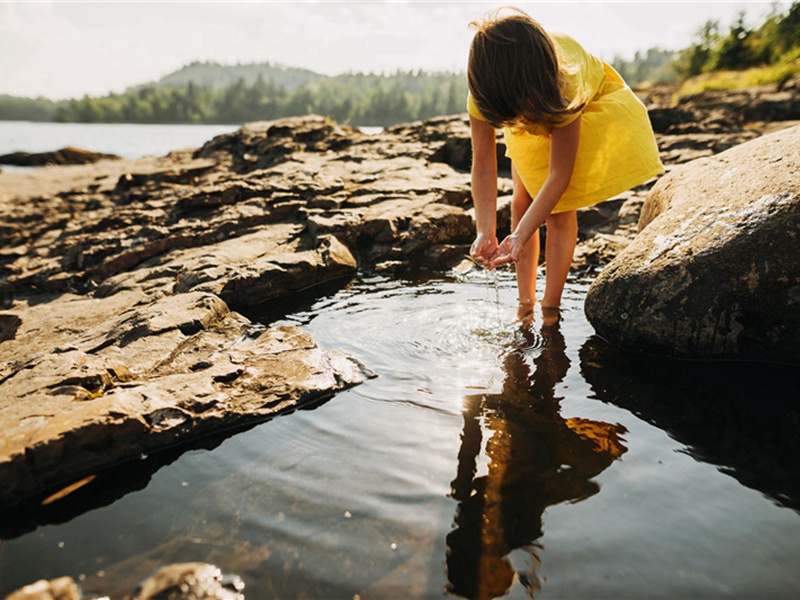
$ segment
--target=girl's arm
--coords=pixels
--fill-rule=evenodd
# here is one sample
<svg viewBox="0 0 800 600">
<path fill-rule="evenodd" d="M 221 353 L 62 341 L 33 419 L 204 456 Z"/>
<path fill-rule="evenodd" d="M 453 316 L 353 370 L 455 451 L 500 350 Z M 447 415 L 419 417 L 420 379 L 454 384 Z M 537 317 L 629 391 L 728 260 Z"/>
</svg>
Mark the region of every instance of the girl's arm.
<svg viewBox="0 0 800 600">
<path fill-rule="evenodd" d="M 518 260 L 521 249 L 538 229 L 549 215 L 567 188 L 573 171 L 580 135 L 580 117 L 563 128 L 553 128 L 551 142 L 549 172 L 544 184 L 512 234 L 507 237 L 499 247 L 491 262 L 491 268 Z"/>
<path fill-rule="evenodd" d="M 488 261 L 497 249 L 496 226 L 497 180 L 497 161 L 496 136 L 495 129 L 489 124 L 470 115 L 470 128 L 472 147 L 471 187 L 476 220 L 477 237 L 471 248 L 471 256 L 481 265 L 488 266 Z"/>
</svg>

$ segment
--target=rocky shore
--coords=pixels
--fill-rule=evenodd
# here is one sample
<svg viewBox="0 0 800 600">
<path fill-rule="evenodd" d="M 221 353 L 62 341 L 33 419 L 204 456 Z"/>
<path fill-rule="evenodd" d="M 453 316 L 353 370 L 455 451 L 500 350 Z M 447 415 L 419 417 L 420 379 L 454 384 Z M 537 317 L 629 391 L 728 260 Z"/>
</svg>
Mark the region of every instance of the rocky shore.
<svg viewBox="0 0 800 600">
<path fill-rule="evenodd" d="M 357 271 L 399 275 L 419 269 L 448 270 L 465 260 L 474 231 L 469 179 L 470 148 L 467 117 L 461 115 L 394 127 L 372 136 L 315 116 L 244 125 L 239 131 L 214 138 L 199 149 L 137 160 L 103 160 L 90 165 L 48 167 L 34 172 L 0 173 L 0 415 L 5 433 L 0 444 L 0 508 L 56 502 L 102 469 L 223 430 L 242 427 L 328 396 L 375 375 L 355 357 L 318 347 L 308 334 L 295 328 L 263 326 L 246 317 L 269 303 L 278 308 L 294 294 L 342 285 Z M 669 177 L 685 162 L 702 171 L 709 157 L 769 132 L 799 124 L 800 104 L 797 88 L 756 90 L 743 95 L 692 97 L 677 106 L 661 106 L 656 95 L 646 98 Z M 580 241 L 572 268 L 586 273 L 603 269 L 635 239 L 651 181 L 614 199 L 579 212 Z M 499 154 L 500 227 L 507 227 L 511 184 L 502 149 Z M 776 152 L 789 151 L 797 135 L 785 133 Z"/>
</svg>

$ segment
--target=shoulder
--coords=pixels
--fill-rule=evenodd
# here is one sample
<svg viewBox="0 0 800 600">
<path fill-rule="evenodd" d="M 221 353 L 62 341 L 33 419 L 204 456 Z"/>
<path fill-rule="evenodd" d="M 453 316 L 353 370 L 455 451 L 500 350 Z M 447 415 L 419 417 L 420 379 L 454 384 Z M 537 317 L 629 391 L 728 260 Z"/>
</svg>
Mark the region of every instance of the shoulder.
<svg viewBox="0 0 800 600">
<path fill-rule="evenodd" d="M 467 105 L 467 110 L 468 114 L 472 116 L 481 121 L 485 121 L 485 119 L 478 109 L 473 97 L 471 93 L 468 92 Z"/>
<path fill-rule="evenodd" d="M 601 65 L 601 61 L 597 58 L 585 50 L 583 46 L 571 36 L 558 32 L 552 32 L 550 35 L 554 42 L 560 59 L 568 68 L 571 66 L 586 69 L 595 66 Z"/>
<path fill-rule="evenodd" d="M 585 50 L 583 46 L 570 36 L 560 33 L 550 33 L 551 37 L 554 41 L 559 58 L 559 67 L 563 81 L 565 97 L 571 100 L 578 99 L 588 100 L 595 95 L 605 76 L 605 71 L 601 60 Z"/>
</svg>

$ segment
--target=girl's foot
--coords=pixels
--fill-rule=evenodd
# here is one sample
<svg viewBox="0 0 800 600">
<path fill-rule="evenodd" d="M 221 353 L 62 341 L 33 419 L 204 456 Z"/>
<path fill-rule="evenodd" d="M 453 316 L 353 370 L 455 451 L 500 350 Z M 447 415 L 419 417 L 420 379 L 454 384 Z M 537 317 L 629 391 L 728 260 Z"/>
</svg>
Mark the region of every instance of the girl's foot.
<svg viewBox="0 0 800 600">
<path fill-rule="evenodd" d="M 541 307 L 543 320 L 543 326 L 548 327 L 556 325 L 560 320 L 561 316 L 561 312 L 560 307 L 556 306 L 546 306 L 542 305 Z"/>
<path fill-rule="evenodd" d="M 531 324 L 533 320 L 533 312 L 536 301 L 534 300 L 527 299 L 518 301 L 517 317 L 523 326 L 527 326 Z"/>
</svg>

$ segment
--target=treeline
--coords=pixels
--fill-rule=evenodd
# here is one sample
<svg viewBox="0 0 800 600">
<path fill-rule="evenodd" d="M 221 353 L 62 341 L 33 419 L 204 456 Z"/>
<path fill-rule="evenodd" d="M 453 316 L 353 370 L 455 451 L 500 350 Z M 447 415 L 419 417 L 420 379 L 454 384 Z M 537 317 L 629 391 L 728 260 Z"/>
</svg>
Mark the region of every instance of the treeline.
<svg viewBox="0 0 800 600">
<path fill-rule="evenodd" d="M 58 105 L 55 101 L 40 97 L 38 98 L 29 98 L 17 97 L 4 94 L 0 96 L 0 120 L 52 121 L 55 117 Z"/>
<path fill-rule="evenodd" d="M 59 103 L 54 115 L 55 120 L 61 122 L 200 123 L 238 123 L 314 113 L 329 116 L 340 122 L 348 122 L 363 126 L 384 126 L 464 111 L 467 88 L 463 74 L 416 71 L 383 75 L 351 73 L 304 84 L 291 91 L 261 77 L 249 85 L 243 77 L 228 87 L 199 86 L 192 82 L 176 87 L 144 86 L 119 94 L 70 100 Z"/>
<path fill-rule="evenodd" d="M 741 12 L 725 32 L 719 20 L 709 20 L 696 32 L 694 43 L 679 52 L 652 48 L 645 53 L 637 52 L 632 61 L 627 61 L 615 56 L 612 65 L 631 86 L 644 82 L 663 83 L 683 80 L 705 73 L 720 71 L 739 71 L 755 67 L 775 65 L 797 65 L 796 73 L 800 69 L 800 2 L 793 2 L 786 13 L 782 13 L 775 4 L 762 24 L 755 28 L 748 28 L 745 22 L 745 13 Z"/>
</svg>

